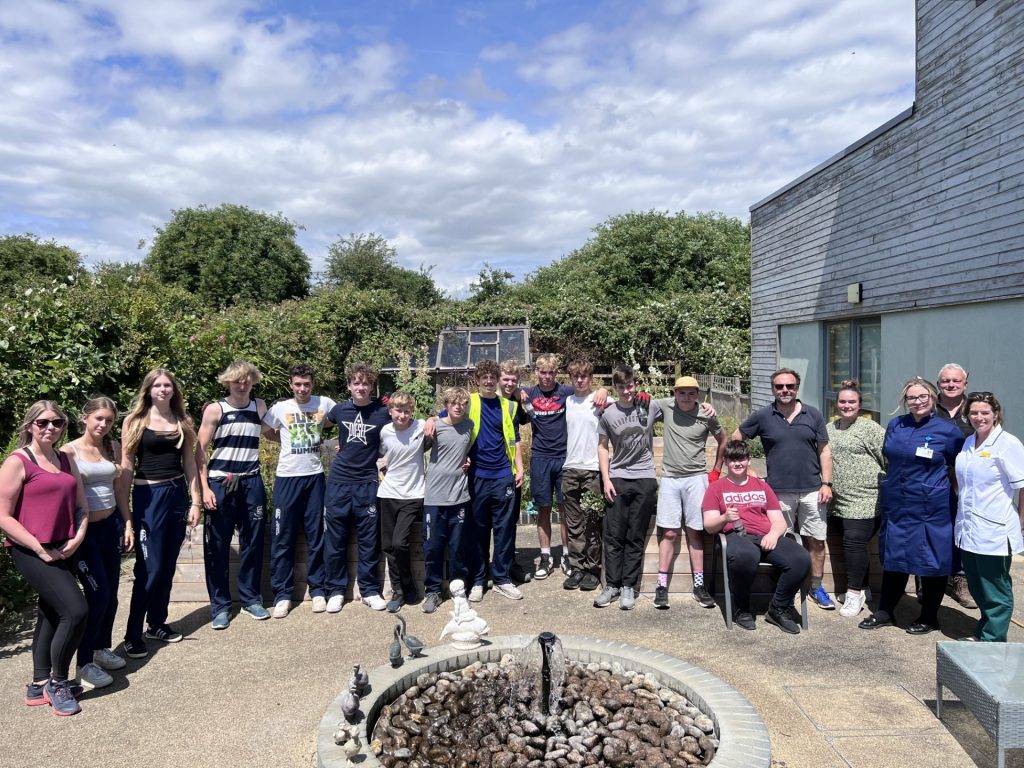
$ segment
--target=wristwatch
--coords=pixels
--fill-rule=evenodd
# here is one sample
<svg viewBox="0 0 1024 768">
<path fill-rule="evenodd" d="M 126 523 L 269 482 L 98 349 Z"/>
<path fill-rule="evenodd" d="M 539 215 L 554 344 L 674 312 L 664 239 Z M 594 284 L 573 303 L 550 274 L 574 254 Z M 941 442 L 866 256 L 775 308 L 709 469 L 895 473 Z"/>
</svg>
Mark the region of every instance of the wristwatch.
<svg viewBox="0 0 1024 768">
<path fill-rule="evenodd" d="M 831 482 L 823 482 L 822 485 L 825 486 L 829 487 L 830 489 L 833 487 L 833 483 Z"/>
</svg>

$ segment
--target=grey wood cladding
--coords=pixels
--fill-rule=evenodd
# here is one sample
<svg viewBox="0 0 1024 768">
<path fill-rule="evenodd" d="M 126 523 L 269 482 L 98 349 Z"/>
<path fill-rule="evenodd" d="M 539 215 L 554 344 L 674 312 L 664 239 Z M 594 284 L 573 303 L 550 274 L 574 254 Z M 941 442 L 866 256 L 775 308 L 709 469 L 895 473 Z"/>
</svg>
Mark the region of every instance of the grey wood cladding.
<svg viewBox="0 0 1024 768">
<path fill-rule="evenodd" d="M 792 323 L 875 315 L 894 311 L 1024 296 L 1024 3 L 1013 0 L 918 0 L 916 99 L 913 108 L 751 208 L 752 250 L 752 378 L 754 407 L 771 401 L 767 378 L 776 366 L 778 325 Z M 846 285 L 857 282 L 863 284 L 863 301 L 858 306 L 846 303 Z"/>
</svg>

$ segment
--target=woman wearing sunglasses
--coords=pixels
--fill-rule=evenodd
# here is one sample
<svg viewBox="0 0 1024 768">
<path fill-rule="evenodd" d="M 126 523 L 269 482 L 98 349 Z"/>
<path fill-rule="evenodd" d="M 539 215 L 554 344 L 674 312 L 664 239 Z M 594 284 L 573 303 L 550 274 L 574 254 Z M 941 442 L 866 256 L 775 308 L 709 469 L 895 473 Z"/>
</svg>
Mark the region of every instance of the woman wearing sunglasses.
<svg viewBox="0 0 1024 768">
<path fill-rule="evenodd" d="M 954 529 L 954 538 L 960 551 L 971 594 L 977 602 L 981 615 L 973 634 L 967 640 L 1006 642 L 1013 606 L 1012 585 L 1009 572 L 1013 554 L 1024 551 L 1022 532 L 1024 508 L 1019 505 L 1024 501 L 1024 446 L 1018 438 L 1003 430 L 1001 404 L 991 392 L 972 392 L 966 398 L 966 413 L 975 431 L 966 441 L 956 460 L 956 473 L 959 489 L 958 509 Z"/>
<path fill-rule="evenodd" d="M 55 403 L 43 400 L 30 406 L 19 429 L 16 450 L 0 465 L 0 529 L 5 535 L 5 544 L 18 571 L 39 595 L 37 621 L 32 642 L 33 680 L 27 687 L 26 704 L 33 706 L 50 703 L 53 713 L 62 716 L 77 714 L 80 710 L 68 678 L 70 664 L 86 626 L 88 606 L 76 580 L 77 552 L 85 537 L 88 524 L 85 495 L 74 462 L 55 448 L 66 431 L 67 417 Z"/>
<path fill-rule="evenodd" d="M 143 636 L 143 624 L 147 624 L 145 638 L 173 644 L 182 640 L 182 635 L 166 623 L 176 562 L 185 534 L 185 526 L 195 527 L 198 523 L 201 501 L 195 458 L 196 432 L 185 410 L 184 398 L 177 380 L 169 370 L 158 368 L 147 373 L 122 424 L 122 480 L 126 489 L 132 488 L 132 517 L 139 544 L 134 569 L 134 580 L 124 643 L 125 653 L 132 658 L 144 658 L 149 654 Z"/>
<path fill-rule="evenodd" d="M 905 592 L 909 574 L 920 575 L 922 584 L 920 616 L 905 630 L 912 635 L 923 635 L 938 629 L 937 613 L 953 566 L 953 522 L 955 503 L 951 477 L 956 457 L 964 443 L 963 433 L 952 423 L 939 418 L 933 413 L 938 392 L 932 383 L 920 377 L 913 377 L 903 387 L 899 404 L 908 412 L 892 419 L 886 429 L 882 450 L 887 462 L 887 476 L 880 486 L 882 520 L 879 535 L 879 546 L 883 570 L 879 609 L 858 624 L 863 630 L 895 625 L 895 608 Z"/>
<path fill-rule="evenodd" d="M 85 539 L 79 551 L 79 576 L 89 607 L 89 619 L 78 649 L 78 675 L 83 686 L 90 689 L 109 686 L 114 680 L 106 670 L 122 669 L 126 661 L 111 651 L 113 626 L 118 605 L 117 597 L 122 551 L 130 551 L 134 544 L 134 533 L 124 486 L 119 481 L 120 444 L 111 438 L 111 430 L 117 417 L 116 405 L 110 398 L 99 396 L 86 401 L 79 419 L 83 434 L 60 449 L 73 460 L 78 469 L 86 497 L 89 523 Z"/>
</svg>

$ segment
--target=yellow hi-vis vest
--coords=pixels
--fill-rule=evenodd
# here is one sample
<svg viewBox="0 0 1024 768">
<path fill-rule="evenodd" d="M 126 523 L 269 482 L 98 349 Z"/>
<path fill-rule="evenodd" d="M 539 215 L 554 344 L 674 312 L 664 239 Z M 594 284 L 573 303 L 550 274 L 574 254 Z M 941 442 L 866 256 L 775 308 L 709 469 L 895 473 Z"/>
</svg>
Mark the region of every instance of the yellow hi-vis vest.
<svg viewBox="0 0 1024 768">
<path fill-rule="evenodd" d="M 514 423 L 518 410 L 518 402 L 500 396 L 496 396 L 507 405 L 502 410 L 502 427 L 506 450 L 511 470 L 515 471 L 514 459 L 516 451 L 516 444 Z M 476 441 L 481 426 L 481 397 L 479 393 L 472 393 L 470 396 L 469 417 L 472 422 L 471 445 Z"/>
</svg>

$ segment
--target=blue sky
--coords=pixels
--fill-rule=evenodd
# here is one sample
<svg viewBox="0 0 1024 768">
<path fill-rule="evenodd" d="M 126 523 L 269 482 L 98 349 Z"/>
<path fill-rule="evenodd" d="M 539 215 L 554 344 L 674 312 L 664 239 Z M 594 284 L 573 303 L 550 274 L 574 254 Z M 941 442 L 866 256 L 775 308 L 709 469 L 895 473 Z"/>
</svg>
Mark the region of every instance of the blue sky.
<svg viewBox="0 0 1024 768">
<path fill-rule="evenodd" d="M 556 0 L 284 2 L 252 0 L 23 0 L 0 5 L 0 234 L 31 232 L 78 248 L 88 261 L 141 259 L 157 228 L 179 207 L 230 202 L 283 214 L 303 227 L 299 240 L 318 269 L 331 241 L 353 232 L 378 232 L 393 242 L 403 266 L 431 265 L 442 288 L 461 294 L 485 261 L 521 276 L 583 245 L 595 224 L 629 210 L 718 211 L 747 220 L 749 206 L 903 110 L 913 102 L 914 24 L 912 0 L 646 0 L 642 2 Z"/>
</svg>

